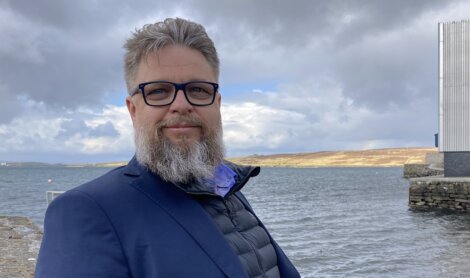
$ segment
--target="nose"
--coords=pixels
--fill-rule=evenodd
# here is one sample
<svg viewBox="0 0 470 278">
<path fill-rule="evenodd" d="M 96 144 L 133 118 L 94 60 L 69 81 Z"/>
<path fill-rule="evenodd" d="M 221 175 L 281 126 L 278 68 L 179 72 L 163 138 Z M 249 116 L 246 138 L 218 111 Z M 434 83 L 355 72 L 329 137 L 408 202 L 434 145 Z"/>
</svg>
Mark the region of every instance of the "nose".
<svg viewBox="0 0 470 278">
<path fill-rule="evenodd" d="M 193 107 L 188 101 L 182 89 L 181 89 L 176 92 L 176 96 L 174 101 L 170 106 L 170 111 L 173 113 L 177 113 L 184 114 L 191 113 L 193 109 Z"/>
</svg>

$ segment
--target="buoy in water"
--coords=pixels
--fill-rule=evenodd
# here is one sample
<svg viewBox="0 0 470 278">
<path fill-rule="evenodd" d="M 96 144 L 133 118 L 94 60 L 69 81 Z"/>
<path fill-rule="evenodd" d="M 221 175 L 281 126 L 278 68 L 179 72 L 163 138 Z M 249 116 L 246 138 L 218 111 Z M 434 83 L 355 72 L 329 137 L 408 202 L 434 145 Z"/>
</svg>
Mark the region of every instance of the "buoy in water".
<svg viewBox="0 0 470 278">
<path fill-rule="evenodd" d="M 48 183 L 52 183 L 52 179 L 48 179 Z"/>
</svg>

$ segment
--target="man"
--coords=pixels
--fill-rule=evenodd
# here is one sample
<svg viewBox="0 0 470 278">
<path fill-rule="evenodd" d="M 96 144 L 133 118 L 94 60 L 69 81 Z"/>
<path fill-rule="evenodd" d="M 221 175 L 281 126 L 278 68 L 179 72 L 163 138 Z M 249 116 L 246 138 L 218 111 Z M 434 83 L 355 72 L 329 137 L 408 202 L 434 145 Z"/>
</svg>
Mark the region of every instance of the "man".
<svg viewBox="0 0 470 278">
<path fill-rule="evenodd" d="M 125 75 L 129 93 L 126 102 L 135 130 L 136 156 L 125 166 L 114 170 L 97 179 L 62 194 L 47 209 L 44 227 L 44 236 L 37 263 L 36 277 L 299 277 L 298 272 L 256 216 L 240 190 L 250 178 L 259 174 L 259 168 L 238 166 L 223 160 L 223 148 L 220 110 L 221 98 L 218 88 L 219 62 L 215 47 L 201 25 L 177 18 L 146 26 L 135 32 L 125 45 Z"/>
</svg>

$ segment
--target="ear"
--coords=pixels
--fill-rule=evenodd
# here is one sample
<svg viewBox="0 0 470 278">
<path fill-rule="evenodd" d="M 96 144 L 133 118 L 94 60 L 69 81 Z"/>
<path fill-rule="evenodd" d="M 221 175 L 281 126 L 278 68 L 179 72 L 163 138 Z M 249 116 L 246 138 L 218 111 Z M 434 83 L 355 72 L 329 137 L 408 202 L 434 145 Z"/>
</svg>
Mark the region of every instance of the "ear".
<svg viewBox="0 0 470 278">
<path fill-rule="evenodd" d="M 220 109 L 221 105 L 221 93 L 219 93 L 221 92 L 217 93 L 215 101 L 217 106 L 218 106 L 218 109 Z"/>
<path fill-rule="evenodd" d="M 133 101 L 131 96 L 127 96 L 126 99 L 126 105 L 128 109 L 130 115 L 134 126 L 135 126 L 136 111 L 136 107 Z"/>
</svg>

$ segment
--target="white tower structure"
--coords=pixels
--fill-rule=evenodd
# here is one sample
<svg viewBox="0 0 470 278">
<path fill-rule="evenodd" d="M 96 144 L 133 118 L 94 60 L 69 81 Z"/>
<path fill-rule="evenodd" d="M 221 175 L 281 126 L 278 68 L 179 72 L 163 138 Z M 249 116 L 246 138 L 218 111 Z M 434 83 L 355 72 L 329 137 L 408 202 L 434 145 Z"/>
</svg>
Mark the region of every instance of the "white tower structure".
<svg viewBox="0 0 470 278">
<path fill-rule="evenodd" d="M 464 20 L 459 22 L 455 22 L 439 23 L 438 27 L 439 41 L 439 145 L 439 151 L 444 153 L 444 176 L 470 176 L 470 20 Z"/>
</svg>

